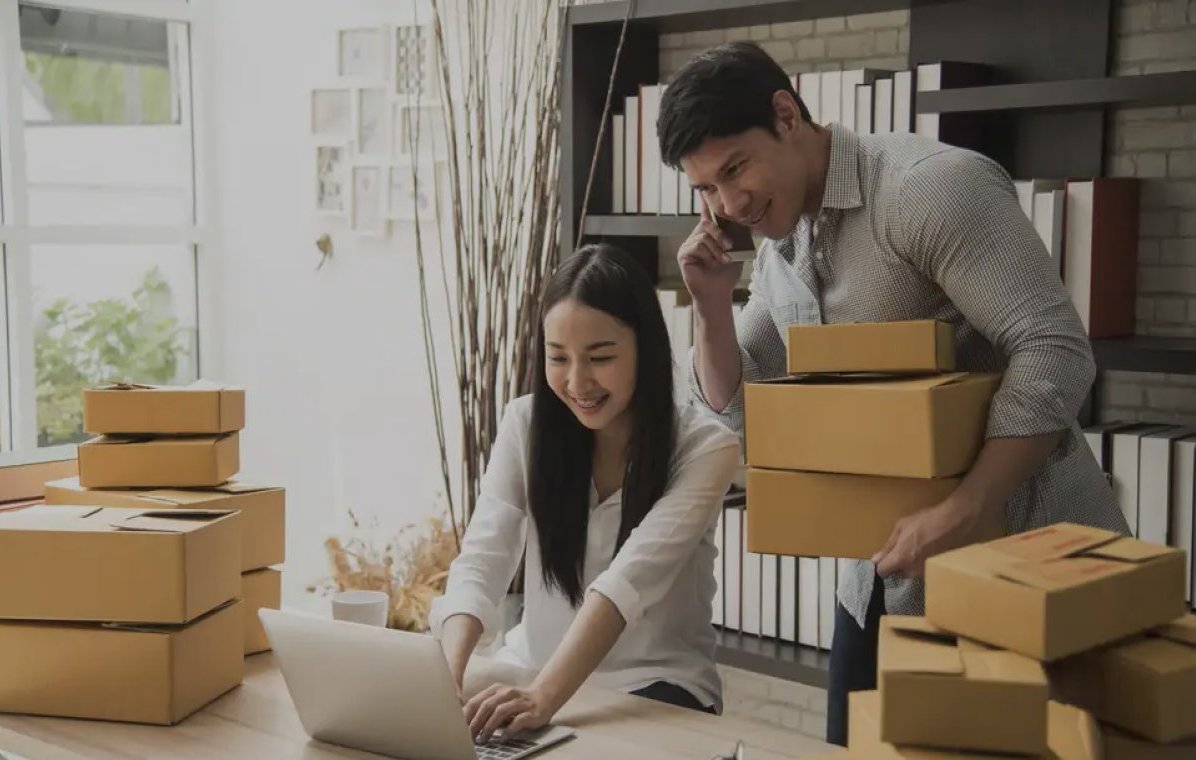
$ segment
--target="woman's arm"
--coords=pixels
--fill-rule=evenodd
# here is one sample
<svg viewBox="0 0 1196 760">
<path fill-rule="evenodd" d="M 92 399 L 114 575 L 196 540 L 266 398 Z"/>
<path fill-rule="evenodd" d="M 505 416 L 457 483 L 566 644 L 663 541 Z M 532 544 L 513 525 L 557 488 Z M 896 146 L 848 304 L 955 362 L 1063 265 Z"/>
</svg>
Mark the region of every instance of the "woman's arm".
<svg viewBox="0 0 1196 760">
<path fill-rule="evenodd" d="M 446 619 L 441 628 L 440 640 L 456 687 L 458 698 L 463 700 L 463 678 L 470 658 L 483 632 L 483 626 L 479 619 L 467 613 L 457 613 Z"/>
<path fill-rule="evenodd" d="M 481 487 L 477 505 L 462 542 L 460 554 L 452 563 L 444 595 L 433 600 L 429 618 L 432 634 L 440 639 L 459 692 L 466 666 L 476 644 L 494 636 L 499 622 L 498 605 L 507 591 L 522 556 L 526 538 L 525 479 L 524 463 L 526 452 L 524 443 L 529 411 L 517 401 L 508 407 L 500 426 Z"/>
<path fill-rule="evenodd" d="M 625 622 L 613 603 L 599 592 L 590 591 L 586 595 L 580 610 L 548 662 L 527 689 L 496 684 L 479 693 L 466 704 L 465 713 L 473 735 L 485 741 L 502 726 L 508 735 L 545 725 L 558 710 L 568 701 L 611 650 L 626 626 Z"/>
<path fill-rule="evenodd" d="M 716 518 L 739 461 L 738 439 L 724 428 L 712 425 L 709 437 L 679 465 L 678 472 L 666 492 L 631 533 L 609 566 L 590 586 L 580 610 L 553 655 L 527 690 L 498 684 L 480 693 L 466 704 L 466 714 L 476 737 L 483 740 L 510 719 L 509 732 L 537 728 L 548 723 L 608 654 L 625 627 L 634 622 L 667 594 L 678 574 Z"/>
</svg>

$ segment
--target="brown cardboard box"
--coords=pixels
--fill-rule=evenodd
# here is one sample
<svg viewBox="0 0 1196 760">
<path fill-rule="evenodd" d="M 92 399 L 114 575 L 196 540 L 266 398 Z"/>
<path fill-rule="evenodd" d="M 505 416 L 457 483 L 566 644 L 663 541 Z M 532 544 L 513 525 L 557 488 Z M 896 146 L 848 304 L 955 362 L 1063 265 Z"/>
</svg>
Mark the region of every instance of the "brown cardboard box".
<svg viewBox="0 0 1196 760">
<path fill-rule="evenodd" d="M 1170 621 L 1184 613 L 1185 563 L 1183 551 L 1121 536 L 1110 531 L 1068 523 L 1059 523 L 1043 528 L 939 554 L 926 562 L 926 618 L 941 628 L 1044 661 L 1059 659 L 1145 630 Z"/>
<path fill-rule="evenodd" d="M 84 487 L 93 488 L 150 487 L 210 487 L 220 485 L 239 471 L 239 441 L 237 432 L 224 435 L 152 438 L 131 436 L 103 436 L 88 441 L 78 446 L 79 480 Z"/>
<path fill-rule="evenodd" d="M 951 477 L 968 471 L 983 442 L 991 399 L 999 384 L 1000 375 L 953 373 L 911 378 L 850 378 L 813 375 L 746 384 L 745 389 L 746 421 L 745 441 L 747 465 L 760 468 L 815 471 L 916 478 Z"/>
<path fill-rule="evenodd" d="M 1196 756 L 1196 738 L 1164 744 L 1154 743 L 1134 736 L 1107 725 L 1102 725 L 1104 748 L 1104 760 L 1193 760 Z"/>
<path fill-rule="evenodd" d="M 257 611 L 262 608 L 279 609 L 281 605 L 281 572 L 272 567 L 241 574 L 241 596 L 244 601 L 245 612 L 244 641 L 244 654 L 249 655 L 267 651 L 271 649 L 269 641 L 257 615 Z"/>
<path fill-rule="evenodd" d="M 9 580 L 0 584 L 0 618 L 145 623 L 181 623 L 190 621 L 238 595 L 240 588 L 240 513 L 224 511 L 137 510 L 93 507 L 37 506 L 0 514 L 0 577 Z"/>
<path fill-rule="evenodd" d="M 203 381 L 186 386 L 152 386 L 121 383 L 83 391 L 84 413 L 83 429 L 92 434 L 217 434 L 242 430 L 245 419 L 244 390 Z"/>
<path fill-rule="evenodd" d="M 142 489 L 138 490 L 88 489 L 81 486 L 77 477 L 44 483 L 46 504 L 93 505 L 147 509 L 232 509 L 241 511 L 242 541 L 241 555 L 243 572 L 283 563 L 285 559 L 285 492 L 283 488 L 253 485 L 232 480 L 208 489 Z"/>
<path fill-rule="evenodd" d="M 994 760 L 993 754 L 895 745 L 880 741 L 881 708 L 879 691 L 859 691 L 849 693 L 848 749 L 872 760 Z M 1102 757 L 1100 734 L 1095 720 L 1085 712 L 1074 707 L 1051 701 L 1047 707 L 1048 735 L 1048 749 L 1046 753 L 1032 757 L 1055 760 L 1098 760 Z"/>
<path fill-rule="evenodd" d="M 0 711 L 55 716 L 173 725 L 241 682 L 244 664 L 242 652 L 243 604 L 237 599 L 184 626 L 140 626 L 20 621 L 0 621 Z"/>
<path fill-rule="evenodd" d="M 1146 634 L 1082 653 L 1055 663 L 1050 672 L 1052 687 L 1059 698 L 1089 710 L 1099 719 L 1156 742 L 1165 743 L 1196 735 L 1196 616 L 1190 614 L 1169 624 L 1153 629 Z"/>
<path fill-rule="evenodd" d="M 749 468 L 747 474 L 748 550 L 759 553 L 817 557 L 869 558 L 885 545 L 897 521 L 924 508 L 938 504 L 957 487 L 959 479 L 896 478 Z M 976 529 L 975 540 L 986 540 L 1004 535 L 1004 514 L 1000 511 Z"/>
<path fill-rule="evenodd" d="M 888 373 L 948 372 L 955 369 L 954 331 L 949 323 L 926 320 L 892 322 L 813 325 L 791 325 L 788 329 L 788 370 L 790 374 L 851 372 Z"/>
<path fill-rule="evenodd" d="M 881 740 L 887 743 L 1017 754 L 1043 754 L 1047 748 L 1047 721 L 1048 683 L 1041 663 L 1016 653 L 991 648 L 947 633 L 918 617 L 885 615 L 880 620 L 878 659 L 878 683 L 881 700 Z"/>
</svg>

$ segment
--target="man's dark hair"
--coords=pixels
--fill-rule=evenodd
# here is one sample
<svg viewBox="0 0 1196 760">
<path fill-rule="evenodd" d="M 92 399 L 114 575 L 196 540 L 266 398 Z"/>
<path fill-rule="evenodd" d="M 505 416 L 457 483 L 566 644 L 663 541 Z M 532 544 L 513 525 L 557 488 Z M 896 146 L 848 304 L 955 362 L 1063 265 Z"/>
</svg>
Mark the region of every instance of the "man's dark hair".
<svg viewBox="0 0 1196 760">
<path fill-rule="evenodd" d="M 698 148 L 706 138 L 732 136 L 756 127 L 765 129 L 776 136 L 772 98 L 776 91 L 783 90 L 795 98 L 803 121 L 812 122 L 808 109 L 796 92 L 788 76 L 776 62 L 755 43 L 735 42 L 711 48 L 691 59 L 671 80 L 662 98 L 657 125 L 662 160 L 671 167 L 679 167 L 682 158 Z"/>
</svg>

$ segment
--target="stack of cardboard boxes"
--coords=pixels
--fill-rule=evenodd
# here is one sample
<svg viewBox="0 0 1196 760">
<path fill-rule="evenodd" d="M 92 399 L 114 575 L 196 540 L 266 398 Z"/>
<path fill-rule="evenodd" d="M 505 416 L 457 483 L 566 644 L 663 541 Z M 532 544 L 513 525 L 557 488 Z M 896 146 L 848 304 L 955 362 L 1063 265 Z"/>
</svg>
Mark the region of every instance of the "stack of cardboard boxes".
<svg viewBox="0 0 1196 760">
<path fill-rule="evenodd" d="M 1000 375 L 954 372 L 954 339 L 950 325 L 929 320 L 875 324 L 791 326 L 788 337 L 788 377 L 745 386 L 748 549 L 753 552 L 809 557 L 868 558 L 884 546 L 898 520 L 946 499 L 971 465 L 983 441 L 991 399 L 999 383 Z M 1003 516 L 998 521 L 978 527 L 977 537 L 987 538 L 1003 534 Z"/>
<path fill-rule="evenodd" d="M 0 586 L 0 711 L 167 724 L 175 723 L 240 682 L 245 655 L 269 649 L 255 611 L 280 605 L 280 572 L 270 566 L 284 561 L 284 491 L 280 488 L 251 486 L 227 480 L 239 470 L 238 432 L 244 425 L 244 391 L 206 383 L 179 388 L 116 385 L 84 392 L 84 428 L 100 436 L 79 446 L 79 478 L 46 483 L 46 505 L 0 514 L 0 576 L 21 581 Z"/>
<path fill-rule="evenodd" d="M 930 558 L 926 566 L 926 617 L 885 616 L 881 620 L 876 691 L 851 694 L 848 749 L 839 758 L 981 758 L 1008 755 L 1073 760 L 1146 760 L 1196 757 L 1196 691 L 1196 617 L 1184 615 L 1185 563 L 1183 552 L 1089 527 L 1063 523 L 999 539 L 1004 525 L 983 525 L 974 544 Z M 998 384 L 998 376 L 952 373 L 951 330 L 933 322 L 795 327 L 789 332 L 789 378 L 746 386 L 749 549 L 806 556 L 869 557 L 885 543 L 897 519 L 943 500 L 970 466 L 982 444 L 990 400 Z"/>
<path fill-rule="evenodd" d="M 164 724 L 175 723 L 241 682 L 243 668 L 244 605 L 239 595 L 240 514 L 229 511 L 180 512 L 92 507 L 36 506 L 0 513 L 0 625 L 0 711 Z"/>
<path fill-rule="evenodd" d="M 1184 557 L 1181 551 L 1085 526 L 1062 523 L 931 557 L 926 568 L 926 617 L 882 616 L 876 691 L 850 694 L 848 750 L 831 758 L 985 758 L 1010 755 L 1068 760 L 1173 760 L 1196 757 L 1196 616 L 1184 614 Z"/>
<path fill-rule="evenodd" d="M 156 387 L 120 384 L 84 391 L 84 429 L 100 436 L 79 446 L 79 477 L 49 482 L 45 487 L 46 504 L 194 510 L 239 510 L 242 516 L 241 569 L 241 597 L 245 602 L 245 655 L 267 651 L 270 646 L 256 614 L 259 607 L 279 608 L 281 599 L 281 571 L 273 567 L 285 560 L 285 489 L 264 486 L 228 480 L 240 470 L 238 437 L 245 420 L 245 391 L 202 381 L 183 387 Z"/>
</svg>

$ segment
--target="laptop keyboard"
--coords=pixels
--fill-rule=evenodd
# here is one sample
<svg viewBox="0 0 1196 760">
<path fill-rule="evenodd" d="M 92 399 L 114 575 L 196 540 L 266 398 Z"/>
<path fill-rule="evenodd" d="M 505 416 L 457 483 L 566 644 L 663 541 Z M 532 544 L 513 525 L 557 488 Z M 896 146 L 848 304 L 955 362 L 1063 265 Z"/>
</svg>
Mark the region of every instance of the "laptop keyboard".
<svg viewBox="0 0 1196 760">
<path fill-rule="evenodd" d="M 505 740 L 493 739 L 486 744 L 476 746 L 476 753 L 478 760 L 508 760 L 537 747 L 535 742 L 518 739 Z"/>
</svg>

